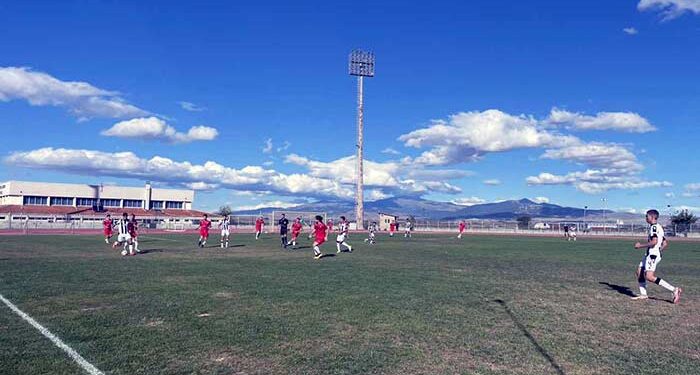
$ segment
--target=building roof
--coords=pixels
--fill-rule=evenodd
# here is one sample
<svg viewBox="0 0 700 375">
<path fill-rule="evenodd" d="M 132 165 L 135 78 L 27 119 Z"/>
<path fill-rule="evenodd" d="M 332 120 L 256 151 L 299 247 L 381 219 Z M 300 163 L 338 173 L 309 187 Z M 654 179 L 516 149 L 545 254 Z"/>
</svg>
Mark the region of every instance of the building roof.
<svg viewBox="0 0 700 375">
<path fill-rule="evenodd" d="M 155 217 L 153 216 L 166 217 L 198 217 L 207 214 L 211 216 L 219 216 L 202 211 L 194 210 L 171 209 L 161 210 L 147 210 L 140 208 L 114 208 L 106 207 L 104 211 L 98 212 L 93 211 L 91 207 L 54 206 L 32 205 L 0 205 L 0 213 L 19 213 L 39 215 L 60 216 L 70 215 L 97 216 L 103 216 L 107 214 L 114 216 L 120 216 L 125 212 L 130 215 Z"/>
</svg>

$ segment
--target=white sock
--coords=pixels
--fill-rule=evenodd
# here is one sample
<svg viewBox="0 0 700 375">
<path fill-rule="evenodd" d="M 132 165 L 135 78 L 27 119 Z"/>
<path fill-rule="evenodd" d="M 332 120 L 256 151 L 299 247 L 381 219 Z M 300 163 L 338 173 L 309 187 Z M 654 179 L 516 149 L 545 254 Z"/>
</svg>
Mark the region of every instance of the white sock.
<svg viewBox="0 0 700 375">
<path fill-rule="evenodd" d="M 350 250 L 352 249 L 352 247 L 346 243 L 344 242 L 341 244 Z"/>
<path fill-rule="evenodd" d="M 129 246 L 129 250 L 132 254 L 134 251 L 134 246 L 135 245 L 131 244 L 127 246 Z"/>
<path fill-rule="evenodd" d="M 669 283 L 662 279 L 659 279 L 658 285 L 672 292 L 674 292 L 676 288 Z"/>
<path fill-rule="evenodd" d="M 317 255 L 321 253 L 319 248 L 318 246 L 314 246 L 313 249 L 314 249 L 314 253 Z"/>
<path fill-rule="evenodd" d="M 646 284 L 646 282 L 641 283 L 640 281 L 639 285 L 640 295 L 645 296 L 647 295 Z"/>
<path fill-rule="evenodd" d="M 341 245 L 340 243 L 336 243 L 338 253 L 339 252 L 341 251 L 340 245 Z"/>
</svg>

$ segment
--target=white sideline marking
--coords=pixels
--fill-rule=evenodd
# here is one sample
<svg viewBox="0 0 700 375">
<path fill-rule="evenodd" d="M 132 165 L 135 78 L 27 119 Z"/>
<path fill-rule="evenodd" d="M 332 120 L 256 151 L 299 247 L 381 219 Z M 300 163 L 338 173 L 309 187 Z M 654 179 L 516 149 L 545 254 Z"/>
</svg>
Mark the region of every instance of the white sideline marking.
<svg viewBox="0 0 700 375">
<path fill-rule="evenodd" d="M 184 242 L 184 241 L 172 239 L 159 237 L 144 236 L 142 235 L 138 237 L 145 238 L 152 240 L 159 240 L 175 242 Z"/>
<path fill-rule="evenodd" d="M 43 334 L 43 335 L 49 339 L 58 347 L 64 351 L 86 371 L 91 375 L 104 375 L 104 373 L 88 362 L 78 353 L 67 345 L 59 338 L 53 334 L 47 329 L 21 310 L 0 294 L 0 300 L 14 312 Z"/>
</svg>

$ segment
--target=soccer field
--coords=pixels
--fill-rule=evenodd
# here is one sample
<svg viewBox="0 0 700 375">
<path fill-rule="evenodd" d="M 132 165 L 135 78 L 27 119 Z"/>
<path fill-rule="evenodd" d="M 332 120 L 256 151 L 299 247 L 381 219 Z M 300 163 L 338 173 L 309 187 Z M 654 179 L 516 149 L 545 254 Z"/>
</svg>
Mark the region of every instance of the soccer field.
<svg viewBox="0 0 700 375">
<path fill-rule="evenodd" d="M 630 301 L 629 294 L 637 292 L 634 271 L 644 252 L 632 248 L 633 240 L 580 240 L 573 244 L 558 238 L 529 238 L 470 236 L 461 240 L 445 235 L 417 235 L 412 239 L 381 237 L 375 247 L 362 243 L 363 235 L 350 236 L 355 252 L 336 254 L 333 240 L 323 246 L 324 252 L 334 254 L 315 261 L 306 239 L 299 250 L 283 251 L 273 233 L 256 242 L 251 234 L 235 234 L 230 249 L 220 249 L 215 235 L 205 249 L 197 249 L 195 235 L 143 236 L 140 247 L 148 253 L 134 257 L 121 257 L 97 236 L 0 236 L 0 294 L 36 320 L 105 374 L 692 374 L 700 368 L 700 306 L 696 292 L 700 286 L 700 247 L 695 243 L 672 242 L 658 269 L 658 275 L 686 290 L 680 305 L 670 304 L 671 293 L 650 284 L 650 301 Z M 0 374 L 86 374 L 76 362 L 8 307 L 0 303 Z"/>
</svg>

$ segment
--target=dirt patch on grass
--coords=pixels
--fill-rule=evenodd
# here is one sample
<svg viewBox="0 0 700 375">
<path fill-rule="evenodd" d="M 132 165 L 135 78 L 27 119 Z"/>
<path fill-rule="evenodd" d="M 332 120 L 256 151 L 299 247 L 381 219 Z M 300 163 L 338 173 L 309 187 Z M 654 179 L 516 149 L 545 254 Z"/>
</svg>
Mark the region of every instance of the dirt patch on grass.
<svg viewBox="0 0 700 375">
<path fill-rule="evenodd" d="M 240 297 L 240 293 L 236 292 L 225 291 L 214 293 L 214 297 L 218 299 L 224 299 L 226 300 L 237 299 Z"/>
<path fill-rule="evenodd" d="M 205 360 L 205 368 L 219 371 L 221 373 L 241 375 L 258 374 L 286 373 L 286 370 L 275 360 L 269 357 L 260 357 L 245 353 L 239 350 L 230 349 L 228 350 L 221 350 L 213 351 L 207 354 Z"/>
<path fill-rule="evenodd" d="M 161 319 L 156 318 L 152 319 L 143 318 L 141 323 L 143 326 L 151 328 L 159 327 L 164 325 L 164 321 Z"/>
</svg>

